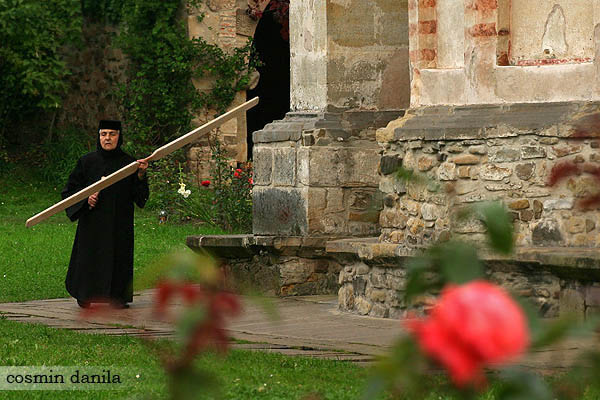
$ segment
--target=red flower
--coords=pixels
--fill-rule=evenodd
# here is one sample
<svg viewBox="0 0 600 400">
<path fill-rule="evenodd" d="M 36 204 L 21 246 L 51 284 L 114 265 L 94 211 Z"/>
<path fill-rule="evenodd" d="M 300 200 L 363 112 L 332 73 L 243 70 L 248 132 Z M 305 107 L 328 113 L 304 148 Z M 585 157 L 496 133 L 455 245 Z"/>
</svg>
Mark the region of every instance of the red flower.
<svg viewBox="0 0 600 400">
<path fill-rule="evenodd" d="M 524 314 L 516 302 L 499 287 L 484 281 L 476 281 L 460 286 L 448 286 L 442 293 L 441 297 L 427 318 L 410 322 L 408 328 L 416 337 L 422 349 L 445 367 L 456 385 L 463 386 L 469 382 L 476 383 L 483 382 L 482 367 L 487 364 L 495 364 L 508 361 L 523 352 L 529 343 L 529 332 Z"/>
<path fill-rule="evenodd" d="M 239 172 L 235 171 L 237 172 L 234 172 L 234 177 L 239 178 L 240 176 Z"/>
<path fill-rule="evenodd" d="M 254 184 L 253 179 L 254 178 L 249 178 L 248 181 L 250 185 L 253 185 Z"/>
<path fill-rule="evenodd" d="M 201 183 L 201 185 L 207 187 L 211 184 L 210 180 L 203 180 Z"/>
</svg>

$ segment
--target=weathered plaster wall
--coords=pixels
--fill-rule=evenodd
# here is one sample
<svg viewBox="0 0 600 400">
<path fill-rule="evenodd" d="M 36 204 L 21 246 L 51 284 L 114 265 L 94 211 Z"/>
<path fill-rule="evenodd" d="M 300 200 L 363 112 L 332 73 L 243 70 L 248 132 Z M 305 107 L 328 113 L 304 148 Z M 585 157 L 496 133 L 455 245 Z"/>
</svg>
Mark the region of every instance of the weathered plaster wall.
<svg viewBox="0 0 600 400">
<path fill-rule="evenodd" d="M 445 0 L 408 0 L 411 73 L 411 107 L 444 104 L 490 104 L 494 103 L 584 100 L 600 100 L 600 62 L 595 56 L 600 46 L 598 28 L 600 21 L 599 1 L 564 0 L 558 1 L 543 0 L 534 2 L 523 0 L 467 0 L 463 2 L 453 2 Z"/>
<path fill-rule="evenodd" d="M 328 106 L 347 109 L 387 110 L 406 108 L 409 103 L 408 31 L 406 0 L 331 0 L 325 1 L 308 0 L 291 2 L 290 7 L 291 85 L 291 110 L 323 110 Z"/>
<path fill-rule="evenodd" d="M 407 108 L 409 101 L 408 34 L 407 0 L 388 0 L 329 0 L 327 4 L 327 39 L 328 49 L 327 72 L 327 98 L 328 104 L 343 108 L 374 109 L 396 109 Z"/>
<path fill-rule="evenodd" d="M 289 10 L 291 74 L 290 79 L 291 91 L 290 96 L 291 110 L 324 110 L 327 104 L 327 24 L 326 3 L 322 0 L 306 0 L 304 1 L 291 1 Z"/>
<path fill-rule="evenodd" d="M 593 34 L 594 30 L 594 1 L 546 0 L 538 0 L 534 2 L 525 0 L 512 0 L 510 8 L 511 22 L 510 31 L 512 64 L 517 65 L 525 61 L 552 58 L 568 60 L 591 60 L 594 54 Z"/>
</svg>

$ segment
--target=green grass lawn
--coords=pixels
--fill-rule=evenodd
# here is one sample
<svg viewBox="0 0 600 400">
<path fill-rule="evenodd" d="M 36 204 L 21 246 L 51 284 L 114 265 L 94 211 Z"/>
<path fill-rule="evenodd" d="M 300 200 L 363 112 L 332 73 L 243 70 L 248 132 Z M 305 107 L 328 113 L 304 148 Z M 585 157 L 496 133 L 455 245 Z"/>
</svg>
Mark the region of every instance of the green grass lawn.
<svg viewBox="0 0 600 400">
<path fill-rule="evenodd" d="M 15 169 L 14 173 L 3 176 L 0 186 L 0 302 L 17 301 L 48 298 L 68 297 L 64 284 L 76 227 L 62 212 L 31 228 L 25 228 L 25 221 L 29 218 L 60 200 L 60 187 L 51 187 Z M 188 224 L 157 224 L 156 211 L 136 209 L 135 224 L 134 277 L 144 273 L 144 269 L 161 256 L 176 250 L 192 251 L 185 246 L 186 236 L 198 234 L 218 234 L 223 232 L 211 227 Z M 144 289 L 134 280 L 134 290 Z"/>
<path fill-rule="evenodd" d="M 21 323 L 0 320 L 0 366 L 46 365 L 51 366 L 82 366 L 93 365 L 110 367 L 113 373 L 121 371 L 122 375 L 140 374 L 139 381 L 128 390 L 70 391 L 0 391 L 1 399 L 82 399 L 167 398 L 166 379 L 156 358 L 149 348 L 135 338 L 82 334 L 35 325 L 26 325 Z M 210 354 L 198 359 L 197 366 L 217 376 L 217 385 L 225 399 L 302 399 L 311 394 L 317 394 L 319 399 L 358 399 L 368 375 L 366 369 L 347 363 L 256 352 L 233 350 L 224 357 Z"/>
</svg>

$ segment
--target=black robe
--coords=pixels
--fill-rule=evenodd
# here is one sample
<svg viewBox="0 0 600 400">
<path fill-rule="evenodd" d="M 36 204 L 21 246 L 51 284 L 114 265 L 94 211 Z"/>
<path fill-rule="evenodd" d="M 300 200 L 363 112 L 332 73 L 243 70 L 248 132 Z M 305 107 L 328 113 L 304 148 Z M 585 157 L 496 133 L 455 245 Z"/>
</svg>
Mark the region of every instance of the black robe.
<svg viewBox="0 0 600 400">
<path fill-rule="evenodd" d="M 133 254 L 134 238 L 133 219 L 135 202 L 141 209 L 145 204 L 149 195 L 147 178 L 140 180 L 135 173 L 128 177 L 100 191 L 96 205 L 91 210 L 86 199 L 68 208 L 66 212 L 71 221 L 79 220 L 65 283 L 69 294 L 80 301 L 109 300 L 120 302 L 131 302 L 133 293 Z M 136 160 L 119 149 L 105 151 L 100 148 L 95 152 L 90 153 L 79 159 L 75 168 L 70 175 L 67 184 L 61 193 L 63 199 Z"/>
</svg>

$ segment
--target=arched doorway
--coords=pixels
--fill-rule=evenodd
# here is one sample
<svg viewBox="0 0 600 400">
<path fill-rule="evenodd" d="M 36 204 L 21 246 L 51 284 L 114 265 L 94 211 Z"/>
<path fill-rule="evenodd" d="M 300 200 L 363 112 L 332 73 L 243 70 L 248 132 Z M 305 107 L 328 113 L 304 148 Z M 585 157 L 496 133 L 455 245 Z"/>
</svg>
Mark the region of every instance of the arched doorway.
<svg viewBox="0 0 600 400">
<path fill-rule="evenodd" d="M 252 159 L 252 133 L 263 128 L 268 123 L 282 119 L 289 110 L 290 100 L 290 50 L 287 26 L 287 9 L 282 12 L 280 5 L 281 1 L 273 0 L 265 9 L 258 23 L 254 36 L 254 44 L 259 57 L 263 65 L 257 69 L 260 74 L 259 82 L 255 88 L 247 91 L 247 98 L 250 99 L 256 96 L 260 97 L 260 103 L 247 112 L 248 154 L 248 159 Z"/>
</svg>

